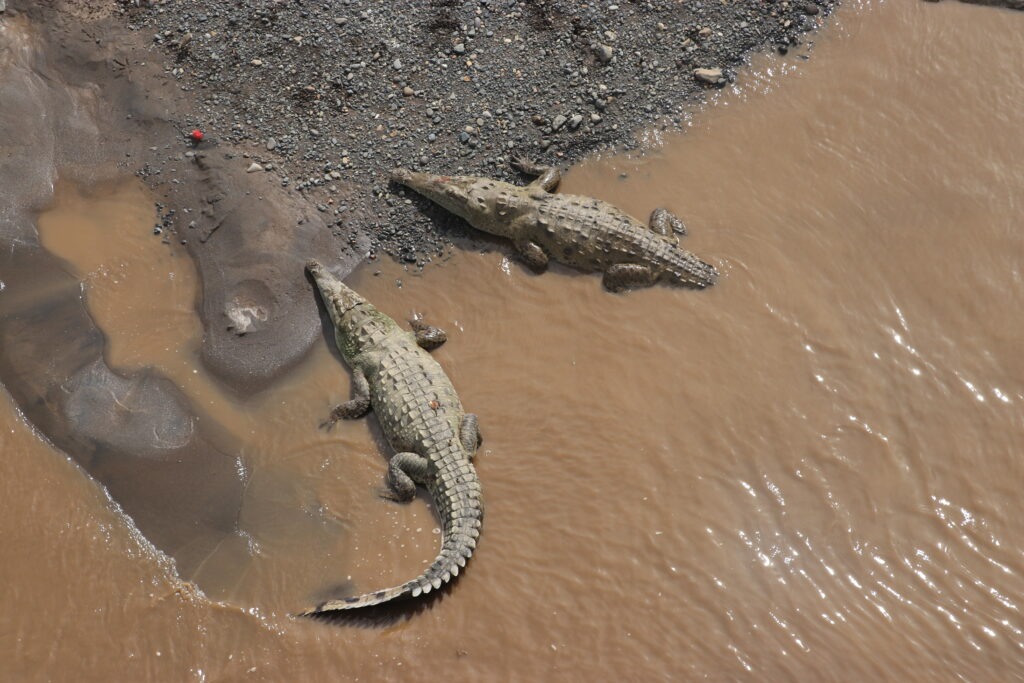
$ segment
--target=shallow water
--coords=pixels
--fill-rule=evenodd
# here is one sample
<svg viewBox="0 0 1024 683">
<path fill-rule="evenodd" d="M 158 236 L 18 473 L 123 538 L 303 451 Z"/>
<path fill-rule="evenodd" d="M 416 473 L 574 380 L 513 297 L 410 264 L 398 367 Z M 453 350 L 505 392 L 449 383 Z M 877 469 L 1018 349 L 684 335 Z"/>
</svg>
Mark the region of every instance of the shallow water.
<svg viewBox="0 0 1024 683">
<path fill-rule="evenodd" d="M 691 231 L 683 244 L 721 269 L 721 283 L 703 292 L 658 288 L 615 297 L 601 290 L 599 278 L 559 268 L 534 276 L 501 249 L 458 249 L 446 263 L 417 277 L 391 262 L 366 264 L 348 281 L 398 320 L 417 312 L 448 330 L 450 342 L 436 352 L 468 409 L 479 414 L 485 442 L 477 463 L 488 511 L 479 551 L 451 592 L 422 612 L 370 629 L 293 620 L 287 614 L 339 587 L 367 591 L 409 578 L 435 556 L 435 522 L 424 499 L 403 507 L 377 498 L 385 464 L 373 418 L 318 431 L 317 422 L 348 393 L 349 375 L 325 342 L 280 385 L 242 401 L 204 377 L 196 355 L 195 281 L 186 261 L 151 233 L 153 217 L 137 185 L 90 197 L 66 188 L 41 223 L 43 242 L 80 272 L 90 313 L 108 337 L 107 362 L 124 369 L 152 366 L 180 386 L 201 416 L 224 429 L 219 446 L 239 455 L 245 483 L 237 531 L 203 562 L 181 572 L 210 597 L 200 596 L 71 463 L 37 437 L 6 401 L 0 411 L 6 551 L 0 578 L 11 589 L 0 632 L 15 677 L 74 671 L 92 678 L 223 679 L 495 678 L 517 680 L 1007 680 L 1024 677 L 1024 561 L 1021 504 L 1024 385 L 1018 333 L 1022 300 L 1024 111 L 1024 15 L 951 3 L 849 2 L 817 40 L 811 59 L 766 57 L 664 146 L 640 159 L 602 158 L 572 170 L 561 191 L 598 195 L 641 217 L 658 205 L 679 213 Z M 125 239 L 99 243 L 105 201 L 139 210 L 119 214 Z"/>
</svg>

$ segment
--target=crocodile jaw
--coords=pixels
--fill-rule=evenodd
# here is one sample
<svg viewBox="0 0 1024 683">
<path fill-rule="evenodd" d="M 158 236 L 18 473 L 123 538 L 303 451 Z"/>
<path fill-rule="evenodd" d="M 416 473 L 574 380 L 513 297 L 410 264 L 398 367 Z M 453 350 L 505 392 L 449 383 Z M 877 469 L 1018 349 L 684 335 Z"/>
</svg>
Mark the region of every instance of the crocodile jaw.
<svg viewBox="0 0 1024 683">
<path fill-rule="evenodd" d="M 450 176 L 443 176 L 410 171 L 406 169 L 398 169 L 393 172 L 391 177 L 394 182 L 405 186 L 471 223 L 475 223 L 479 213 L 470 203 L 472 185 L 478 180 L 470 177 Z"/>
<path fill-rule="evenodd" d="M 313 276 L 329 314 L 336 328 L 340 328 L 343 316 L 356 306 L 367 302 L 362 297 L 343 283 L 318 262 L 310 259 L 306 266 L 308 272 Z"/>
</svg>

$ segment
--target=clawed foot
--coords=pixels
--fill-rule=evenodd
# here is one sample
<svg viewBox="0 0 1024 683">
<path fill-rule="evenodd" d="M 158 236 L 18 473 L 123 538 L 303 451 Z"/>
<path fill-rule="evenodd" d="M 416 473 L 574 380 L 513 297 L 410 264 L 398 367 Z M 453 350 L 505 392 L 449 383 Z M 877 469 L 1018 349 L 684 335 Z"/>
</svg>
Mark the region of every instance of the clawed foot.
<svg viewBox="0 0 1024 683">
<path fill-rule="evenodd" d="M 331 416 L 327 419 L 323 421 L 319 424 L 319 429 L 329 432 L 333 429 L 334 425 L 339 421 L 340 417 L 336 417 L 332 411 Z"/>
<path fill-rule="evenodd" d="M 402 502 L 395 493 L 394 491 L 387 487 L 379 487 L 377 490 L 377 496 L 382 499 L 393 502 Z"/>
<path fill-rule="evenodd" d="M 435 326 L 426 324 L 420 316 L 413 316 L 409 321 L 414 332 L 417 344 L 422 348 L 429 351 L 435 349 L 444 344 L 447 340 L 447 335 L 445 331 Z"/>
<path fill-rule="evenodd" d="M 379 498 L 392 502 L 399 503 L 407 503 L 415 497 L 415 488 L 412 495 L 406 498 L 401 497 L 398 493 L 391 488 L 386 486 L 377 488 L 377 494 Z"/>
<path fill-rule="evenodd" d="M 534 176 L 538 176 L 543 172 L 544 168 L 539 166 L 534 162 L 523 156 L 515 156 L 509 162 L 511 167 L 515 170 L 527 175 Z"/>
</svg>

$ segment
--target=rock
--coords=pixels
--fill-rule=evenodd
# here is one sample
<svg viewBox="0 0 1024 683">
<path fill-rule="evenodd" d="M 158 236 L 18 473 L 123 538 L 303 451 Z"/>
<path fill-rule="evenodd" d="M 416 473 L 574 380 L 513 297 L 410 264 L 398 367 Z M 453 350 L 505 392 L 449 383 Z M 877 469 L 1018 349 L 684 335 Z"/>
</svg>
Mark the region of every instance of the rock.
<svg viewBox="0 0 1024 683">
<path fill-rule="evenodd" d="M 263 166 L 256 162 L 253 162 L 247 169 L 247 173 L 263 172 L 264 170 Z"/>
<path fill-rule="evenodd" d="M 807 3 L 802 6 L 801 10 L 804 14 L 809 15 L 816 15 L 820 12 L 819 7 L 813 4 Z"/>
<path fill-rule="evenodd" d="M 455 53 L 460 55 L 465 53 L 466 49 L 464 43 L 457 43 L 453 49 Z"/>
<path fill-rule="evenodd" d="M 563 115 L 557 115 L 552 121 L 552 130 L 557 131 L 562 128 L 567 121 L 567 117 Z"/>
<path fill-rule="evenodd" d="M 5 12 L 6 8 L 6 0 L 0 0 L 0 13 L 1 13 Z"/>
<path fill-rule="evenodd" d="M 698 35 L 702 38 L 706 38 L 711 36 L 713 32 L 711 28 L 707 27 L 703 27 L 698 31 Z"/>
<path fill-rule="evenodd" d="M 614 53 L 614 48 L 606 44 L 598 44 L 594 49 L 595 55 L 599 62 L 606 64 L 612 60 Z"/>
<path fill-rule="evenodd" d="M 713 85 L 722 85 L 726 83 L 722 70 L 719 68 L 698 68 L 693 71 L 695 79 L 701 82 Z"/>
<path fill-rule="evenodd" d="M 263 65 L 263 64 L 262 60 L 261 60 L 257 58 L 251 60 L 250 64 L 258 67 Z"/>
<path fill-rule="evenodd" d="M 265 146 L 268 151 L 272 151 L 276 148 L 278 143 L 275 138 L 271 137 L 266 140 Z"/>
<path fill-rule="evenodd" d="M 578 128 L 582 124 L 583 120 L 583 116 L 579 114 L 574 114 L 569 120 L 569 124 L 570 128 L 574 130 Z"/>
<path fill-rule="evenodd" d="M 413 96 L 414 92 L 414 91 L 411 87 L 407 86 L 405 86 L 402 91 L 403 96 L 408 97 L 409 97 Z"/>
</svg>

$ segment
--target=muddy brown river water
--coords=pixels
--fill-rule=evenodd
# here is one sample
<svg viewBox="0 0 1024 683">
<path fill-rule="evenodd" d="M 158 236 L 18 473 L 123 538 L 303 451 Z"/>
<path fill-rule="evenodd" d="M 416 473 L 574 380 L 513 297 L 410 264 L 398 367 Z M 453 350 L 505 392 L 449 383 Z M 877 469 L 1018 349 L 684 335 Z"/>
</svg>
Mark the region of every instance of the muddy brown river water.
<svg viewBox="0 0 1024 683">
<path fill-rule="evenodd" d="M 479 551 L 452 591 L 422 610 L 368 627 L 293 620 L 289 613 L 336 590 L 385 587 L 413 576 L 436 554 L 436 521 L 423 498 L 403 507 L 376 497 L 386 465 L 374 419 L 344 423 L 328 434 L 316 428 L 332 404 L 348 397 L 349 375 L 325 340 L 284 380 L 254 397 L 233 396 L 205 374 L 199 360 L 195 272 L 184 252 L 152 235 L 152 201 L 135 182 L 87 191 L 64 183 L 39 223 L 42 241 L 82 281 L 90 314 L 106 336 L 105 360 L 117 372 L 153 367 L 180 387 L 219 450 L 237 455 L 242 488 L 235 526 L 212 546 L 189 546 L 190 528 L 175 529 L 180 546 L 156 549 L 75 462 L 43 441 L 5 394 L 0 397 L 2 583 L 6 602 L 0 622 L 0 656 L 10 680 L 633 680 L 995 681 L 1024 679 L 1024 518 L 1020 493 L 1024 480 L 1024 373 L 1020 337 L 1024 287 L 1024 15 L 951 3 L 850 1 L 817 39 L 811 58 L 765 56 L 676 135 L 642 158 L 599 158 L 572 170 L 561 190 L 599 196 L 640 217 L 664 205 L 688 223 L 687 247 L 719 266 L 722 281 L 704 292 L 658 288 L 616 297 L 601 290 L 599 278 L 558 268 L 533 276 L 502 248 L 465 248 L 418 276 L 391 262 L 365 264 L 348 281 L 396 319 L 418 312 L 449 331 L 449 342 L 436 352 L 469 409 L 479 414 L 485 441 L 477 462 L 488 510 Z M 145 519 L 146 499 L 115 502 Z M 13 295 L 14 283 L 0 281 L 0 297 Z"/>
</svg>

